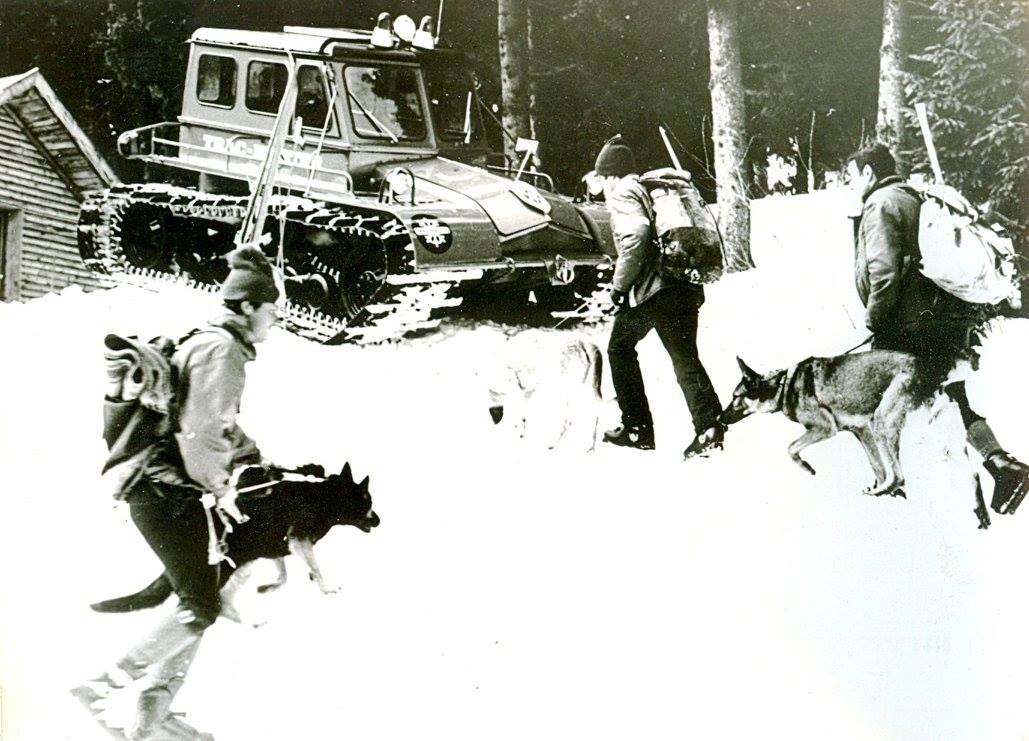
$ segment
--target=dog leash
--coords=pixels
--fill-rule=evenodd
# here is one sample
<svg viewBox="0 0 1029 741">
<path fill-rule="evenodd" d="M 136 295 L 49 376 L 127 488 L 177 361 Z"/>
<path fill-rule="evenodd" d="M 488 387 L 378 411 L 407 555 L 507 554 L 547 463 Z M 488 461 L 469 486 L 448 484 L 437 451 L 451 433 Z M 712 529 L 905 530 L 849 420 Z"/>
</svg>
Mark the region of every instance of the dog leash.
<svg viewBox="0 0 1029 741">
<path fill-rule="evenodd" d="M 236 569 L 236 565 L 228 555 L 227 535 L 233 531 L 232 519 L 217 506 L 217 500 L 212 494 L 206 493 L 201 497 L 201 503 L 204 509 L 208 535 L 208 563 L 212 566 L 224 561 Z M 284 481 L 291 482 L 309 482 L 316 483 L 325 481 L 325 478 L 300 474 L 284 473 L 283 478 L 235 490 L 237 495 L 270 488 Z M 219 539 L 215 526 L 212 512 L 217 513 L 223 527 L 223 534 Z"/>
<path fill-rule="evenodd" d="M 282 474 L 282 478 L 271 481 L 242 488 L 236 489 L 237 494 L 242 494 L 269 488 L 283 482 L 299 482 L 322 483 L 327 479 L 315 476 L 300 474 L 287 473 Z"/>
<path fill-rule="evenodd" d="M 206 491 L 201 497 L 200 501 L 204 510 L 208 534 L 208 565 L 216 565 L 223 561 L 236 568 L 234 561 L 228 556 L 227 535 L 233 528 L 229 517 L 217 507 L 217 498 L 212 494 Z M 219 539 L 215 527 L 212 512 L 216 512 L 223 525 L 223 534 Z"/>
</svg>

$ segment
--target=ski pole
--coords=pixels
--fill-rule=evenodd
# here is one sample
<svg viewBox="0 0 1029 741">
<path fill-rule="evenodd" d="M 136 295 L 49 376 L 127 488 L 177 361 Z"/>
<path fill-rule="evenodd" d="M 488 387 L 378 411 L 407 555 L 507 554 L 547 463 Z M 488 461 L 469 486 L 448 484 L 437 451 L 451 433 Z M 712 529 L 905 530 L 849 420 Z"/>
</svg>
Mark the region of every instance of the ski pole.
<svg viewBox="0 0 1029 741">
<path fill-rule="evenodd" d="M 584 303 L 572 310 L 572 312 L 567 316 L 563 318 L 555 324 L 555 329 L 561 326 L 565 322 L 572 318 L 580 315 L 580 311 L 583 316 L 587 313 L 581 310 L 588 308 L 588 302 L 584 302 Z"/>
<path fill-rule="evenodd" d="M 672 147 L 665 129 L 664 125 L 659 125 L 658 128 L 673 165 L 676 170 L 682 171 L 683 168 L 676 155 Z"/>
<path fill-rule="evenodd" d="M 576 307 L 566 316 L 556 323 L 554 327 L 555 329 L 559 327 L 568 320 L 573 318 L 584 317 L 588 315 L 590 306 L 592 301 L 592 297 Z"/>
</svg>

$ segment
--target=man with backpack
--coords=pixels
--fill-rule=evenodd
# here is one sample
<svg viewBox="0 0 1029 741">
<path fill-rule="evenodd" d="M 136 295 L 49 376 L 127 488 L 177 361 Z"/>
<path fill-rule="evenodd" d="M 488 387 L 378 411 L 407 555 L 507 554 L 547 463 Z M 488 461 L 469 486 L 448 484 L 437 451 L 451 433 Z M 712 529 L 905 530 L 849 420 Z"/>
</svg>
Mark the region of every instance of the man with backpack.
<svg viewBox="0 0 1029 741">
<path fill-rule="evenodd" d="M 919 228 L 920 196 L 897 175 L 895 159 L 883 144 L 875 144 L 851 154 L 846 165 L 849 181 L 862 200 L 862 210 L 856 231 L 855 279 L 858 292 L 866 308 L 866 325 L 873 335 L 873 348 L 910 352 L 924 361 L 923 369 L 941 384 L 953 378 L 954 369 L 971 366 L 976 361 L 980 327 L 988 317 L 984 306 L 967 302 L 943 289 L 920 272 Z M 958 404 L 970 444 L 983 456 L 984 466 L 996 481 L 991 506 L 998 513 L 1013 513 L 1029 489 L 1029 468 L 1003 450 L 985 419 L 970 408 L 963 381 L 952 380 L 943 387 L 948 396 Z"/>
<path fill-rule="evenodd" d="M 98 681 L 116 689 L 129 680 L 143 679 L 134 723 L 125 731 L 127 739 L 163 738 L 178 731 L 189 737 L 190 730 L 168 712 L 196 652 L 203 633 L 221 613 L 218 540 L 227 522 L 242 520 L 230 480 L 234 467 L 262 459 L 256 446 L 235 423 L 245 383 L 245 365 L 256 357 L 255 344 L 264 341 L 276 320 L 279 294 L 270 265 L 260 250 L 249 246 L 229 254 L 230 271 L 220 290 L 225 309 L 206 327 L 181 339 L 171 358 L 172 405 L 167 421 L 168 433 L 160 437 L 154 452 L 141 463 L 137 478 L 129 480 L 124 498 L 129 504 L 131 519 L 163 565 L 180 603 L 177 610 L 117 663 L 117 671 L 105 675 Z M 87 685 L 76 693 L 90 700 Z"/>
<path fill-rule="evenodd" d="M 667 278 L 660 270 L 652 200 L 638 175 L 633 152 L 619 135 L 605 143 L 596 158 L 595 173 L 602 181 L 618 255 L 614 271 L 612 297 L 616 310 L 608 350 L 614 388 L 621 413 L 621 426 L 605 433 L 603 439 L 612 444 L 646 450 L 655 448 L 653 422 L 635 347 L 654 328 L 672 360 L 675 374 L 692 416 L 696 437 L 683 454 L 687 459 L 723 446 L 724 427 L 716 420 L 722 407 L 699 357 L 696 340 L 699 309 L 705 299 L 702 285 Z"/>
</svg>

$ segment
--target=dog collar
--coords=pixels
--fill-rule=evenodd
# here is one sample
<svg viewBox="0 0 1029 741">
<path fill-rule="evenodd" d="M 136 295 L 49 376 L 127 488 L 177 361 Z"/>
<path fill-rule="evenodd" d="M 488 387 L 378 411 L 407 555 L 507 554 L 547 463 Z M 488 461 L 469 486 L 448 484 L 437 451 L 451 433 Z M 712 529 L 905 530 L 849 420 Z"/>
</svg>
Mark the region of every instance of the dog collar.
<svg viewBox="0 0 1029 741">
<path fill-rule="evenodd" d="M 785 409 L 786 396 L 799 369 L 799 364 L 783 372 L 783 376 L 782 381 L 777 393 L 777 407 L 776 411 L 781 411 Z"/>
</svg>

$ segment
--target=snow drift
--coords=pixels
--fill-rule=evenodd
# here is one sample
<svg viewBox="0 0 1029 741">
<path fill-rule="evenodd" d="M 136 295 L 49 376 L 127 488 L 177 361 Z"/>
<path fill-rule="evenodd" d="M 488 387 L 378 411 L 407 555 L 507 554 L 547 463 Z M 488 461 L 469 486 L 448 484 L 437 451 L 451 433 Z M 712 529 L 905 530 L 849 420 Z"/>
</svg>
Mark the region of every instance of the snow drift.
<svg viewBox="0 0 1029 741">
<path fill-rule="evenodd" d="M 210 630 L 177 705 L 192 723 L 224 741 L 274 739 L 718 739 L 757 738 L 924 739 L 1019 738 L 1029 731 L 1023 691 L 1029 681 L 1023 565 L 1029 560 L 1028 513 L 996 519 L 989 532 L 976 530 L 970 470 L 961 455 L 957 412 L 914 415 L 901 442 L 910 498 L 882 500 L 857 495 L 872 475 L 856 441 L 843 434 L 806 452 L 819 474 L 811 478 L 788 460 L 785 447 L 801 430 L 780 416 L 754 417 L 731 429 L 724 452 L 684 464 L 679 455 L 693 433 L 667 357 L 653 335 L 640 348 L 656 419 L 658 451 L 546 452 L 497 434 L 485 409 L 485 380 L 506 339 L 496 327 L 453 327 L 405 344 L 362 348 L 317 346 L 278 331 L 259 349 L 244 400 L 242 423 L 270 458 L 285 464 L 316 462 L 335 470 L 349 459 L 358 478 L 368 474 L 382 525 L 370 534 L 336 530 L 316 547 L 327 578 L 343 587 L 339 595 L 324 597 L 292 562 L 290 583 L 277 594 L 245 594 L 241 606 L 269 622 L 258 630 L 220 622 Z M 0 679 L 5 740 L 104 738 L 65 690 L 102 669 L 159 617 L 154 613 L 94 615 L 87 603 L 137 589 L 161 567 L 126 518 L 99 489 L 102 338 L 108 331 L 174 335 L 204 320 L 213 299 L 170 288 L 156 294 L 126 287 L 88 295 L 72 289 L 25 304 L 0 305 L 1 386 L 6 394 L 0 418 L 0 554 L 5 570 L 0 605 Z M 813 355 L 841 353 L 865 338 L 850 278 L 850 242 L 832 193 L 798 199 L 773 198 L 754 204 L 756 270 L 728 277 L 710 289 L 702 314 L 701 351 L 724 402 L 738 379 L 737 354 L 762 371 Z M 1022 431 L 1028 321 L 1008 321 L 991 333 L 971 396 L 1015 454 L 1029 458 L 1029 441 Z"/>
</svg>

